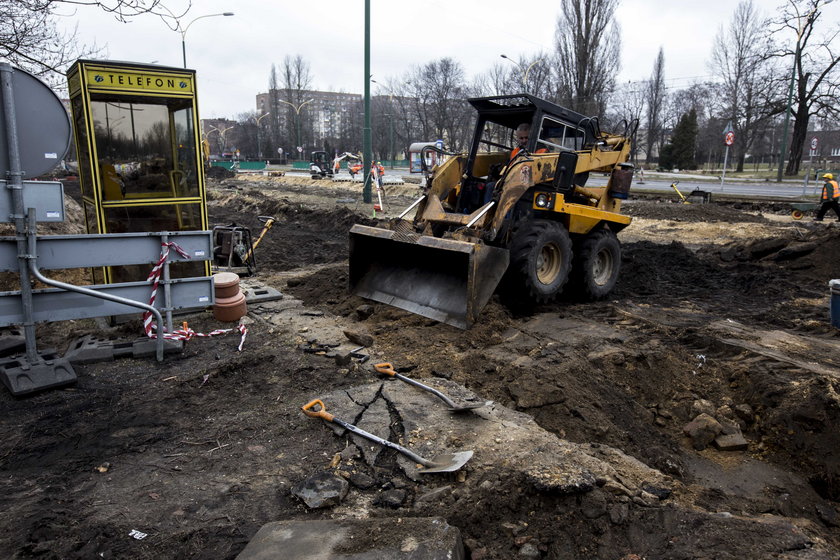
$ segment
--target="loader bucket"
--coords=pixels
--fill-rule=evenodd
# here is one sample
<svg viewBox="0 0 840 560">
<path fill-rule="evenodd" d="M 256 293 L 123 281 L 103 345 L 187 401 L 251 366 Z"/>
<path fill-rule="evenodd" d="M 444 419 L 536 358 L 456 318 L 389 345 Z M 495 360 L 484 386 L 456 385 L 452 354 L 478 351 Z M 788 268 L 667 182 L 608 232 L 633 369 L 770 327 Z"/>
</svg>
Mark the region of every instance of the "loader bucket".
<svg viewBox="0 0 840 560">
<path fill-rule="evenodd" d="M 349 281 L 351 293 L 376 301 L 388 304 L 463 329 L 469 328 L 476 320 L 479 313 L 490 298 L 506 270 L 509 262 L 509 255 L 506 249 L 460 241 L 366 226 L 356 224 L 350 229 L 350 266 Z"/>
</svg>

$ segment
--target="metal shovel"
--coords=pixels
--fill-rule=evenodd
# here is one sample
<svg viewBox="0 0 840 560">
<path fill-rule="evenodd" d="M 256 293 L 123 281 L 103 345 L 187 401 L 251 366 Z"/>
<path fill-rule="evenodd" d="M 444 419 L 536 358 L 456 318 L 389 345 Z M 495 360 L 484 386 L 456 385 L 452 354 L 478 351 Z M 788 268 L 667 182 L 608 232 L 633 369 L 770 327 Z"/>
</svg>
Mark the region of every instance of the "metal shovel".
<svg viewBox="0 0 840 560">
<path fill-rule="evenodd" d="M 377 372 L 394 377 L 431 393 L 443 400 L 446 404 L 450 412 L 460 412 L 475 409 L 489 404 L 489 401 L 459 405 L 454 402 L 447 396 L 441 392 L 433 388 L 398 373 L 395 370 L 391 363 L 386 362 L 373 365 Z"/>
<path fill-rule="evenodd" d="M 429 459 L 421 457 L 408 449 L 393 442 L 383 439 L 344 421 L 327 412 L 322 400 L 316 399 L 302 407 L 302 411 L 308 416 L 322 419 L 336 424 L 362 437 L 397 451 L 408 457 L 425 468 L 418 470 L 419 474 L 426 474 L 448 472 L 455 472 L 465 465 L 473 455 L 472 450 L 439 455 Z M 319 407 L 316 411 L 315 407 Z"/>
</svg>

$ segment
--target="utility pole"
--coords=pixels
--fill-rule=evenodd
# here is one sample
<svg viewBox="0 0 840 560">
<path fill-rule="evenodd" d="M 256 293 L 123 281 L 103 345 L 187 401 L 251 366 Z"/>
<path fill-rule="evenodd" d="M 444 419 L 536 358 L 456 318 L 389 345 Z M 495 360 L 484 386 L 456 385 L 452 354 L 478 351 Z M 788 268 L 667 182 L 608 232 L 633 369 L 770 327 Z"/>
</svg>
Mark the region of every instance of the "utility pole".
<svg viewBox="0 0 840 560">
<path fill-rule="evenodd" d="M 372 152 L 371 126 L 370 101 L 370 0 L 365 0 L 364 68 L 364 117 L 363 140 L 363 203 L 372 203 L 371 182 Z"/>
</svg>

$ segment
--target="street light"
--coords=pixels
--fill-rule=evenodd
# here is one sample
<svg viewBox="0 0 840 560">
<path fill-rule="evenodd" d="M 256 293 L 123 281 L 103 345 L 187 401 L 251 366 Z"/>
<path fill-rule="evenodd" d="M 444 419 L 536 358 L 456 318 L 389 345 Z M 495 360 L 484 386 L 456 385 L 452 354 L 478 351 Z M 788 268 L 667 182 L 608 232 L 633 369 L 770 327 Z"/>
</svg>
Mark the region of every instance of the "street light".
<svg viewBox="0 0 840 560">
<path fill-rule="evenodd" d="M 220 144 L 222 153 L 224 153 L 226 145 L 226 141 L 225 136 L 226 132 L 234 128 L 233 126 L 220 129 L 215 127 L 211 126 L 207 133 L 208 139 L 210 134 L 213 130 L 219 133 L 221 143 Z"/>
<path fill-rule="evenodd" d="M 794 84 L 797 62 L 800 56 L 800 43 L 805 27 L 802 23 L 802 16 L 797 16 L 797 37 L 795 53 L 791 74 L 790 82 L 785 115 L 785 122 L 780 147 L 779 165 L 777 173 L 777 182 L 781 182 L 783 173 L 784 161 L 787 139 L 791 109 Z M 812 9 L 804 15 L 806 25 L 810 20 L 819 7 L 819 0 L 817 0 Z M 823 5 L 830 4 L 833 0 L 826 0 Z"/>
<path fill-rule="evenodd" d="M 187 31 L 192 24 L 201 19 L 212 17 L 222 16 L 227 17 L 234 16 L 234 12 L 228 12 L 209 14 L 197 17 L 189 22 L 186 27 L 182 27 L 180 18 L 176 16 L 165 6 L 161 4 L 162 8 L 169 12 L 170 16 L 174 20 L 176 25 L 175 30 L 181 34 L 182 40 L 182 46 L 183 68 L 187 67 L 186 61 L 185 38 Z"/>
<path fill-rule="evenodd" d="M 528 87 L 527 82 L 529 73 L 534 66 L 545 59 L 539 58 L 533 62 L 522 72 L 523 65 L 519 62 L 515 61 L 506 55 L 501 53 L 500 57 L 509 61 L 514 64 L 520 69 L 520 73 L 522 77 L 523 88 L 527 91 Z"/>
<path fill-rule="evenodd" d="M 276 100 L 280 102 L 288 105 L 292 107 L 295 111 L 296 115 L 297 143 L 297 147 L 301 147 L 300 120 L 300 112 L 304 105 L 305 105 L 315 100 L 313 99 L 309 99 L 305 101 L 298 105 L 279 99 Z M 298 149 L 299 154 L 302 152 Z"/>
<path fill-rule="evenodd" d="M 266 112 L 266 113 L 256 118 L 255 121 L 257 129 L 258 156 L 261 160 L 263 156 L 261 146 L 260 123 L 262 119 L 270 115 L 270 112 Z"/>
</svg>

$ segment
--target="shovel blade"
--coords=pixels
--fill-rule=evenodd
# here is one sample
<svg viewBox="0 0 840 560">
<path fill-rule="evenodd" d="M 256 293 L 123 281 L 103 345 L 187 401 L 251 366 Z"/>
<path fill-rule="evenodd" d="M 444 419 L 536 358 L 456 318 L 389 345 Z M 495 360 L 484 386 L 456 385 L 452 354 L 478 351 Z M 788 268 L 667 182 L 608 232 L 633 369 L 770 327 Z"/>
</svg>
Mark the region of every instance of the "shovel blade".
<svg viewBox="0 0 840 560">
<path fill-rule="evenodd" d="M 422 469 L 417 470 L 419 474 L 427 474 L 449 472 L 455 472 L 464 466 L 470 459 L 473 455 L 473 451 L 470 450 L 448 454 L 437 455 L 428 461 L 429 465 Z"/>
<path fill-rule="evenodd" d="M 457 404 L 453 406 L 448 406 L 447 408 L 450 412 L 455 413 L 468 411 L 487 406 L 493 402 L 491 401 L 483 401 L 483 402 L 463 404 Z"/>
<path fill-rule="evenodd" d="M 508 267 L 510 253 L 505 249 L 485 245 L 366 226 L 356 224 L 350 230 L 350 291 L 359 296 L 390 305 L 463 329 L 469 328 L 476 320 L 480 311 L 489 300 Z"/>
</svg>

